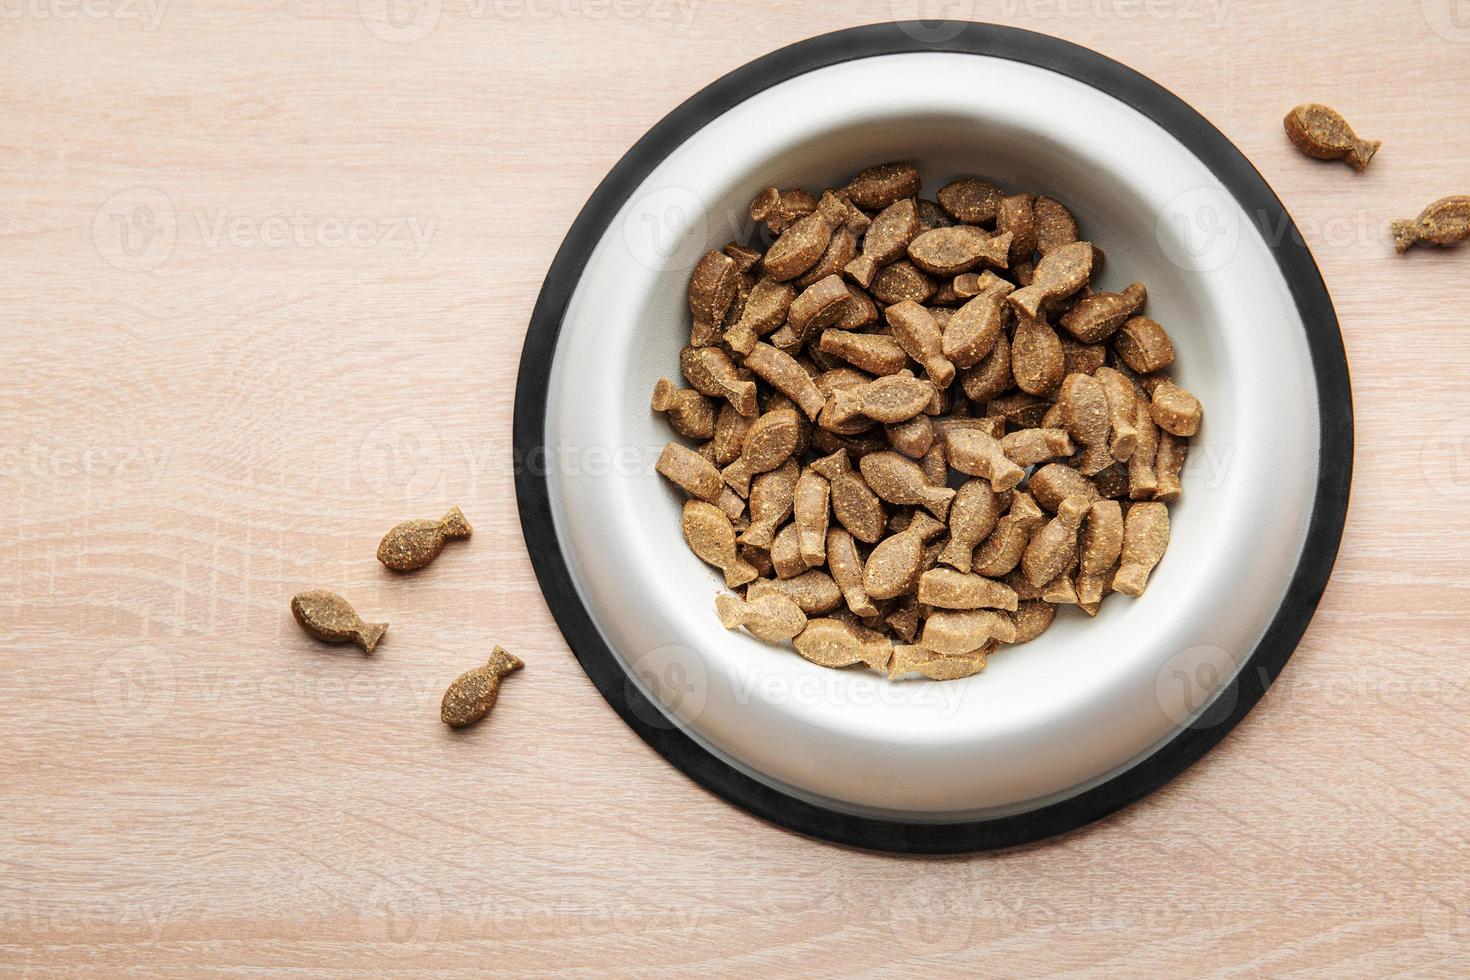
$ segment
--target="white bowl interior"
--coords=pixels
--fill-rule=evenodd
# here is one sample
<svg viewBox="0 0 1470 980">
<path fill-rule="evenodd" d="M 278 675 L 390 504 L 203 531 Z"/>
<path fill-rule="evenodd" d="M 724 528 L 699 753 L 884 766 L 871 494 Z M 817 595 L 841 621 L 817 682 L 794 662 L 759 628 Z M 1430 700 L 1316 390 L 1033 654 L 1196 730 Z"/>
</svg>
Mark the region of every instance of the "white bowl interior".
<svg viewBox="0 0 1470 980">
<path fill-rule="evenodd" d="M 1300 316 L 1265 241 L 1209 169 L 1168 133 L 1119 100 L 1061 74 L 1002 59 L 947 53 L 909 53 L 827 67 L 778 84 L 723 114 L 680 145 L 634 193 L 597 246 L 569 305 L 554 361 L 546 425 L 552 512 L 573 579 L 603 638 L 671 719 L 719 757 L 772 786 L 841 811 L 917 821 L 957 820 L 1026 810 L 1086 789 L 1134 763 L 1190 721 L 1251 653 L 1281 601 L 1302 550 L 1315 487 L 1318 448 L 1317 395 Z M 752 240 L 748 202 L 762 186 L 835 186 L 862 167 L 892 159 L 913 160 L 924 177 L 924 197 L 956 175 L 977 174 L 1064 201 L 1108 258 L 1094 286 L 1117 289 L 1138 278 L 1149 287 L 1148 313 L 1168 328 L 1178 354 L 1172 377 L 1201 397 L 1207 416 L 1184 471 L 1184 497 L 1172 507 L 1173 539 L 1143 598 L 1110 597 L 1095 620 L 1065 608 L 1052 629 L 1031 644 L 1002 650 L 976 678 L 940 684 L 825 669 L 719 625 L 712 607 L 722 579 L 687 550 L 680 531 L 681 496 L 654 474 L 653 462 L 673 432 L 647 406 L 657 378 L 679 378 L 677 356 L 688 335 L 687 277 L 699 255 L 732 239 Z"/>
</svg>

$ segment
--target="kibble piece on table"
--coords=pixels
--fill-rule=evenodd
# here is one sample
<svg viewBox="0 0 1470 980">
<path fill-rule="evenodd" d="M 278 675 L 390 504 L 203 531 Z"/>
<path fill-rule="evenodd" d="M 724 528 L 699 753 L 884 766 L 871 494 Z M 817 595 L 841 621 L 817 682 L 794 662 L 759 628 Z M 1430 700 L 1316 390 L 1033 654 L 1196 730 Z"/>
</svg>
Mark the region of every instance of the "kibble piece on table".
<svg viewBox="0 0 1470 980">
<path fill-rule="evenodd" d="M 1343 159 L 1358 172 L 1363 171 L 1382 144 L 1378 141 L 1361 140 L 1339 112 L 1322 104 L 1308 103 L 1294 107 L 1285 117 L 1284 124 L 1288 136 L 1301 152 L 1314 158 L 1328 160 Z"/>
<path fill-rule="evenodd" d="M 294 617 L 304 630 L 319 640 L 329 643 L 355 643 L 366 653 L 371 653 L 388 629 L 389 623 L 366 623 L 342 596 L 326 590 L 311 590 L 296 594 L 291 601 L 291 610 Z"/>
<path fill-rule="evenodd" d="M 474 531 L 458 507 L 453 507 L 439 520 L 409 520 L 396 525 L 382 539 L 377 550 L 377 560 L 394 571 L 407 571 L 423 568 L 436 558 L 449 540 L 469 538 Z"/>
<path fill-rule="evenodd" d="M 446 691 L 441 704 L 441 719 L 444 724 L 457 728 L 471 725 L 485 717 L 495 705 L 501 681 L 505 676 L 524 667 L 523 661 L 496 645 L 486 665 L 472 669 L 456 678 Z"/>
<path fill-rule="evenodd" d="M 1470 196 L 1458 195 L 1439 199 L 1428 206 L 1414 220 L 1395 220 L 1391 224 L 1396 250 L 1401 254 L 1414 245 L 1422 243 L 1448 247 L 1470 238 Z"/>
</svg>

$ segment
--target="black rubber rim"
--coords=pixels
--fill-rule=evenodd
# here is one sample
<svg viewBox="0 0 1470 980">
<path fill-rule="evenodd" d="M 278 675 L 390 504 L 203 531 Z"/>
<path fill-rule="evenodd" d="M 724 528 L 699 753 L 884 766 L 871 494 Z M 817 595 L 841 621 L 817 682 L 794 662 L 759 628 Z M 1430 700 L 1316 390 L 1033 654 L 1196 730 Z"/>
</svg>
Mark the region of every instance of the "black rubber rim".
<svg viewBox="0 0 1470 980">
<path fill-rule="evenodd" d="M 803 834 L 848 846 L 905 853 L 954 853 L 1009 847 L 1073 830 L 1123 808 L 1165 784 L 1219 742 L 1262 696 L 1290 657 L 1314 613 L 1334 563 L 1347 510 L 1352 463 L 1352 404 L 1348 367 L 1335 313 L 1314 259 L 1270 186 L 1233 144 L 1186 103 L 1139 73 L 1088 49 L 1045 35 L 990 24 L 928 21 L 878 24 L 831 33 L 786 47 L 739 68 L 703 89 L 664 118 L 626 153 L 590 197 L 558 250 L 533 311 L 519 369 L 513 430 L 517 494 L 523 534 L 546 601 L 570 647 L 601 694 L 644 741 L 704 788 L 768 821 Z M 1268 630 L 1233 682 L 1224 688 L 1198 720 L 1142 761 L 1094 788 L 1028 812 L 962 823 L 915 823 L 855 816 L 812 804 L 751 778 L 708 751 L 675 725 L 649 723 L 663 714 L 630 680 L 594 625 L 572 582 L 552 521 L 544 459 L 544 429 L 548 384 L 562 318 L 589 256 L 613 217 L 651 170 L 687 138 L 728 109 L 766 88 L 815 69 L 873 56 L 914 51 L 945 51 L 997 57 L 1042 67 L 1084 82 L 1134 107 L 1177 138 L 1207 165 L 1250 215 L 1259 215 L 1264 227 L 1288 230 L 1270 244 L 1305 325 L 1319 396 L 1321 439 L 1318 484 L 1307 539 L 1289 588 Z"/>
</svg>

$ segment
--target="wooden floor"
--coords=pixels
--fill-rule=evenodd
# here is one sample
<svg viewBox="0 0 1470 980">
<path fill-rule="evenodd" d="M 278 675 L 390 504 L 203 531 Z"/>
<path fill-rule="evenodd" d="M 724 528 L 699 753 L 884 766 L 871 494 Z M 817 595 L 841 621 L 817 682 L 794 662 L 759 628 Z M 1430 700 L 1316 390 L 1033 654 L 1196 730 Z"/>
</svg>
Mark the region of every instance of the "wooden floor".
<svg viewBox="0 0 1470 980">
<path fill-rule="evenodd" d="M 763 3 L 693 0 L 0 0 L 0 554 L 0 972 L 29 976 L 84 970 L 116 976 L 206 972 L 620 974 L 1464 975 L 1470 968 L 1470 321 L 1470 248 L 1393 255 L 1384 226 L 1445 194 L 1470 193 L 1470 6 L 1461 0 L 1284 4 L 1227 0 L 1017 0 Z M 527 317 L 552 254 L 587 195 L 633 140 L 696 89 L 754 57 L 804 36 L 927 10 L 1027 26 L 1091 46 L 1149 75 L 1195 106 L 1250 156 L 1295 216 L 1333 292 L 1353 370 L 1358 448 L 1352 506 L 1338 567 L 1315 622 L 1273 693 L 1205 761 L 1147 800 L 1089 829 L 1010 853 L 936 861 L 860 854 L 789 835 L 717 800 L 670 767 L 618 720 L 571 658 L 540 597 L 517 525 L 509 447 L 514 374 Z M 459 503 L 478 530 L 410 584 L 388 579 L 371 554 L 387 523 Z M 376 658 L 315 646 L 290 622 L 288 596 L 328 584 L 394 627 Z M 1329 101 L 1384 147 L 1366 174 L 1297 156 L 1280 130 L 1286 109 L 1305 100 Z M 526 660 L 488 724 L 456 737 L 436 721 L 443 687 L 498 641 Z"/>
</svg>

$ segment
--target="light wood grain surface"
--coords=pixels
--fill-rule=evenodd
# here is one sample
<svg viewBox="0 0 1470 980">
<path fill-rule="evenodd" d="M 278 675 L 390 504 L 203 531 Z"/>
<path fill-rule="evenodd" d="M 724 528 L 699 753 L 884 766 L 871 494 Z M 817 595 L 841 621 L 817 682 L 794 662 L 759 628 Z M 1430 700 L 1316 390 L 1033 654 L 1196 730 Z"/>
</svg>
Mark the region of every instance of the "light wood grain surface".
<svg viewBox="0 0 1470 980">
<path fill-rule="evenodd" d="M 1470 193 L 1470 6 L 1461 0 L 1286 5 L 1235 0 L 718 3 L 713 0 L 337 0 L 0 0 L 0 749 L 0 970 L 24 975 L 237 972 L 769 973 L 1463 975 L 1470 966 L 1470 684 L 1467 672 L 1470 518 L 1470 248 L 1393 256 L 1383 227 L 1445 193 Z M 814 33 L 924 11 L 1015 24 L 1089 45 L 1151 76 L 1200 110 L 1252 159 L 1297 218 L 1334 295 L 1353 371 L 1358 443 L 1352 507 L 1337 570 L 1316 619 L 1276 689 L 1207 759 L 1148 800 L 1090 828 L 1020 851 L 959 859 L 904 859 L 843 850 L 779 831 L 712 797 L 665 763 L 617 719 L 571 658 L 540 597 L 518 529 L 509 453 L 514 371 L 535 292 L 563 233 L 597 182 L 635 139 L 690 93 L 755 56 Z M 1312 98 L 1332 103 L 1385 147 L 1364 176 L 1296 156 L 1280 132 L 1285 109 Z M 460 503 L 478 532 L 408 585 L 371 560 L 386 523 Z M 313 645 L 289 620 L 289 595 L 323 583 L 394 625 L 378 657 Z M 496 642 L 526 659 L 488 724 L 456 737 L 436 721 L 443 686 Z"/>
</svg>

